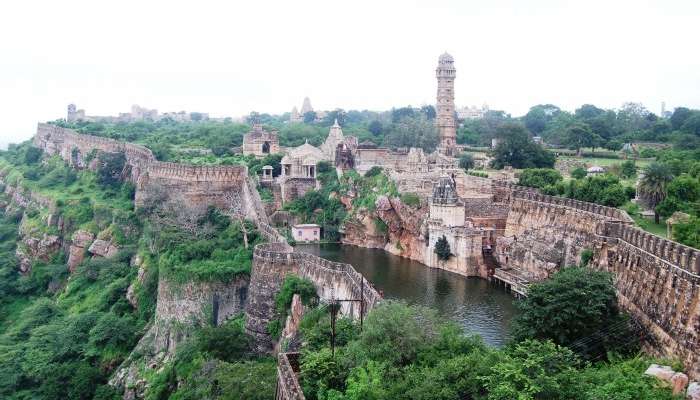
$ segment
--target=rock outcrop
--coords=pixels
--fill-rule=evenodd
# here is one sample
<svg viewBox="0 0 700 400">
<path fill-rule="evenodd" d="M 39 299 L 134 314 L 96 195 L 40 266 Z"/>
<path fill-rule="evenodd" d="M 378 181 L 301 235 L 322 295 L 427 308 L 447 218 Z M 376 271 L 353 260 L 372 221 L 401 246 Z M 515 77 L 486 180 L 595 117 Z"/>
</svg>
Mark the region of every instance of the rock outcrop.
<svg viewBox="0 0 700 400">
<path fill-rule="evenodd" d="M 95 237 L 91 232 L 83 230 L 78 230 L 72 235 L 71 244 L 69 248 L 69 254 L 67 264 L 70 272 L 74 272 L 75 268 L 84 260 L 86 251 L 87 251 Z"/>
</svg>

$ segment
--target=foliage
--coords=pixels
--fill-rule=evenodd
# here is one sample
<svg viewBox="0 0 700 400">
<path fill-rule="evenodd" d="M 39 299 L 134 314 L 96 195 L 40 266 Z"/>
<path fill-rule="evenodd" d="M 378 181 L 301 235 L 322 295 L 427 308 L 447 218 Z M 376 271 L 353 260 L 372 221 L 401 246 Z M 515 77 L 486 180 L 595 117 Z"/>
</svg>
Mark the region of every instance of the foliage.
<svg viewBox="0 0 700 400">
<path fill-rule="evenodd" d="M 522 125 L 514 123 L 509 123 L 502 126 L 498 129 L 497 134 L 502 140 L 496 147 L 493 152 L 494 159 L 492 162 L 492 166 L 497 169 L 501 169 L 508 165 L 514 168 L 551 168 L 554 166 L 555 158 L 553 154 L 531 140 L 526 130 Z"/>
<path fill-rule="evenodd" d="M 252 256 L 253 246 L 262 240 L 249 221 L 245 221 L 245 234 L 240 221 L 236 221 L 229 223 L 221 223 L 212 226 L 215 230 L 210 237 L 193 240 L 177 231 L 164 231 L 159 234 L 161 241 L 167 241 L 171 244 L 160 256 L 158 262 L 161 276 L 166 277 L 176 282 L 183 283 L 191 280 L 200 281 L 214 281 L 227 282 L 241 275 L 247 275 L 250 271 Z M 247 237 L 248 248 L 244 247 L 244 233 Z M 202 220 L 201 224 L 207 223 Z"/>
<path fill-rule="evenodd" d="M 392 124 L 385 136 L 384 144 L 394 148 L 401 148 L 418 147 L 428 152 L 432 152 L 436 148 L 438 139 L 435 124 L 423 116 L 411 117 L 406 116 L 399 119 Z"/>
<path fill-rule="evenodd" d="M 555 185 L 564 179 L 556 169 L 540 168 L 538 169 L 526 169 L 520 173 L 518 184 L 520 185 L 537 188 L 543 188 L 551 185 Z"/>
<path fill-rule="evenodd" d="M 472 155 L 468 153 L 464 153 L 459 156 L 459 167 L 465 170 L 468 170 L 474 168 L 475 163 Z"/>
<path fill-rule="evenodd" d="M 452 255 L 449 243 L 447 240 L 445 234 L 436 241 L 435 246 L 434 252 L 437 254 L 439 259 L 445 261 L 449 259 Z"/>
<path fill-rule="evenodd" d="M 607 272 L 595 271 L 579 267 L 568 267 L 554 274 L 549 280 L 531 285 L 528 291 L 528 295 L 519 305 L 520 314 L 513 321 L 513 334 L 516 341 L 531 338 L 542 340 L 551 340 L 557 344 L 569 347 L 587 359 L 604 358 L 608 351 L 627 352 L 634 349 L 635 343 L 629 340 L 636 337 L 632 332 L 628 318 L 620 312 L 617 303 L 616 294 L 611 275 Z"/>
<path fill-rule="evenodd" d="M 571 177 L 575 179 L 581 179 L 587 176 L 587 172 L 585 169 L 581 168 L 575 168 L 575 169 L 571 171 Z"/>
<path fill-rule="evenodd" d="M 99 162 L 97 171 L 98 181 L 100 184 L 106 187 L 114 187 L 119 186 L 126 163 L 126 158 L 123 152 L 111 153 L 101 152 L 98 157 Z"/>
<path fill-rule="evenodd" d="M 666 186 L 673 178 L 669 169 L 666 165 L 658 163 L 652 163 L 644 169 L 644 175 L 639 184 L 638 187 L 640 194 L 645 201 L 654 209 L 666 196 Z M 659 223 L 659 214 L 655 211 L 655 222 Z"/>
<path fill-rule="evenodd" d="M 417 207 L 421 205 L 421 200 L 419 196 L 417 194 L 408 192 L 403 192 L 405 193 L 401 193 L 400 198 L 401 202 L 406 205 L 409 206 L 413 207 Z"/>
<path fill-rule="evenodd" d="M 605 174 L 570 181 L 566 184 L 557 184 L 555 190 L 556 194 L 579 200 L 603 205 L 613 207 L 618 207 L 626 203 L 630 195 L 616 176 Z"/>
<path fill-rule="evenodd" d="M 551 341 L 526 340 L 514 343 L 503 349 L 494 349 L 483 344 L 478 337 L 467 336 L 454 324 L 440 320 L 432 310 L 386 301 L 371 311 L 365 320 L 363 332 L 343 336 L 333 357 L 328 346 L 328 314 L 319 309 L 313 310 L 304 317 L 301 328 L 304 339 L 311 339 L 302 351 L 300 381 L 306 398 L 327 400 L 350 399 L 446 400 L 451 399 L 595 400 L 604 398 L 621 399 L 672 399 L 670 389 L 658 387 L 654 380 L 642 374 L 651 361 L 643 358 L 621 359 L 613 355 L 608 363 L 585 363 L 572 351 Z"/>
</svg>

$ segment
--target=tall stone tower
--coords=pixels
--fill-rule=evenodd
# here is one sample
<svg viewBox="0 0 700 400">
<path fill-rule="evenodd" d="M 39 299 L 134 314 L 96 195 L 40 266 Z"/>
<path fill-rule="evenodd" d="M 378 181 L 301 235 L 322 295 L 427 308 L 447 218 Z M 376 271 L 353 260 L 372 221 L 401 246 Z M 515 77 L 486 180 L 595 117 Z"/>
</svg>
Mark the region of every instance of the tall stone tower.
<svg viewBox="0 0 700 400">
<path fill-rule="evenodd" d="M 453 57 L 447 53 L 443 53 L 439 58 L 436 74 L 438 84 L 436 110 L 437 115 L 436 122 L 439 138 L 438 151 L 442 154 L 449 156 L 456 156 L 456 123 L 454 115 L 455 111 L 454 98 L 454 80 L 456 77 L 456 71 Z"/>
</svg>

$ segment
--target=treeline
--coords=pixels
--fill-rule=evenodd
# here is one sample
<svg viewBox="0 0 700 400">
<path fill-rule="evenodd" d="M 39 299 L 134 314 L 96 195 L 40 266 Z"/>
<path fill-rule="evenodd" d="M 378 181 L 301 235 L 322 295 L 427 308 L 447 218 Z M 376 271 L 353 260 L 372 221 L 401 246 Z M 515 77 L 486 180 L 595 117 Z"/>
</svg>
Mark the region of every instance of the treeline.
<svg viewBox="0 0 700 400">
<path fill-rule="evenodd" d="M 678 107 L 669 115 L 659 116 L 649 111 L 639 103 L 625 103 L 619 110 L 603 109 L 590 104 L 583 105 L 571 113 L 551 104 L 538 105 L 531 107 L 527 114 L 519 118 L 514 118 L 502 111 L 488 111 L 484 118 L 464 121 L 458 132 L 458 143 L 480 146 L 488 146 L 493 138 L 499 138 L 499 128 L 505 124 L 516 121 L 522 123 L 532 136 L 540 136 L 549 145 L 564 147 L 577 150 L 584 148 L 604 148 L 616 151 L 621 150 L 624 143 L 643 142 L 660 142 L 672 144 L 681 150 L 696 149 L 700 146 L 700 110 L 693 110 L 683 107 Z"/>
</svg>

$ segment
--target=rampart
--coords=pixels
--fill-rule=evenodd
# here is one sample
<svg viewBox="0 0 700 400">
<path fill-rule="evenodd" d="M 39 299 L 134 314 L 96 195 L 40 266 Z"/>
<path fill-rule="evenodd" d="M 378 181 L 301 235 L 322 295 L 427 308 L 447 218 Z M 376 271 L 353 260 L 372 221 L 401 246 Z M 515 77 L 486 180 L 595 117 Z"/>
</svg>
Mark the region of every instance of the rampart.
<svg viewBox="0 0 700 400">
<path fill-rule="evenodd" d="M 633 220 L 622 210 L 590 203 L 541 194 L 533 189 L 494 182 L 494 198 L 510 205 L 504 237 L 498 239 L 497 252 L 501 264 L 520 269 L 533 279 L 544 279 L 562 266 L 578 264 L 583 249 L 593 250 L 593 259 L 589 265 L 612 273 L 621 307 L 632 315 L 646 330 L 645 343 L 650 353 L 663 357 L 680 358 L 691 376 L 700 376 L 700 356 L 697 352 L 700 346 L 700 251 L 646 232 L 633 226 Z"/>
<path fill-rule="evenodd" d="M 272 340 L 267 330 L 268 323 L 274 318 L 275 310 L 274 300 L 286 275 L 293 274 L 309 279 L 313 282 L 322 301 L 339 300 L 362 300 L 341 302 L 340 314 L 356 319 L 365 314 L 381 300 L 381 296 L 366 279 L 349 264 L 333 262 L 307 253 L 295 252 L 285 243 L 268 243 L 255 246 L 249 291 L 250 295 L 246 309 L 246 329 L 256 340 L 256 346 L 259 351 L 270 351 L 272 347 Z"/>
<path fill-rule="evenodd" d="M 124 176 L 136 184 L 135 203 L 137 207 L 145 206 L 149 200 L 160 202 L 168 199 L 180 202 L 185 206 L 200 206 L 213 205 L 257 221 L 268 222 L 258 193 L 248 174 L 247 167 L 238 165 L 224 166 L 199 166 L 157 161 L 151 151 L 146 147 L 130 143 L 121 142 L 111 139 L 77 133 L 73 130 L 49 124 L 39 123 L 33 143 L 49 155 L 57 154 L 72 165 L 81 168 L 96 168 L 87 156 L 97 151 L 112 153 L 121 152 L 125 153 L 126 163 Z"/>
<path fill-rule="evenodd" d="M 94 150 L 106 152 L 124 152 L 126 163 L 129 167 L 128 175 L 132 182 L 136 183 L 141 175 L 151 163 L 155 162 L 155 158 L 151 151 L 146 147 L 134 144 L 121 142 L 111 139 L 77 133 L 73 130 L 45 123 L 38 123 L 37 132 L 34 138 L 34 145 L 50 155 L 58 155 L 75 167 L 88 167 L 87 156 Z"/>
</svg>

